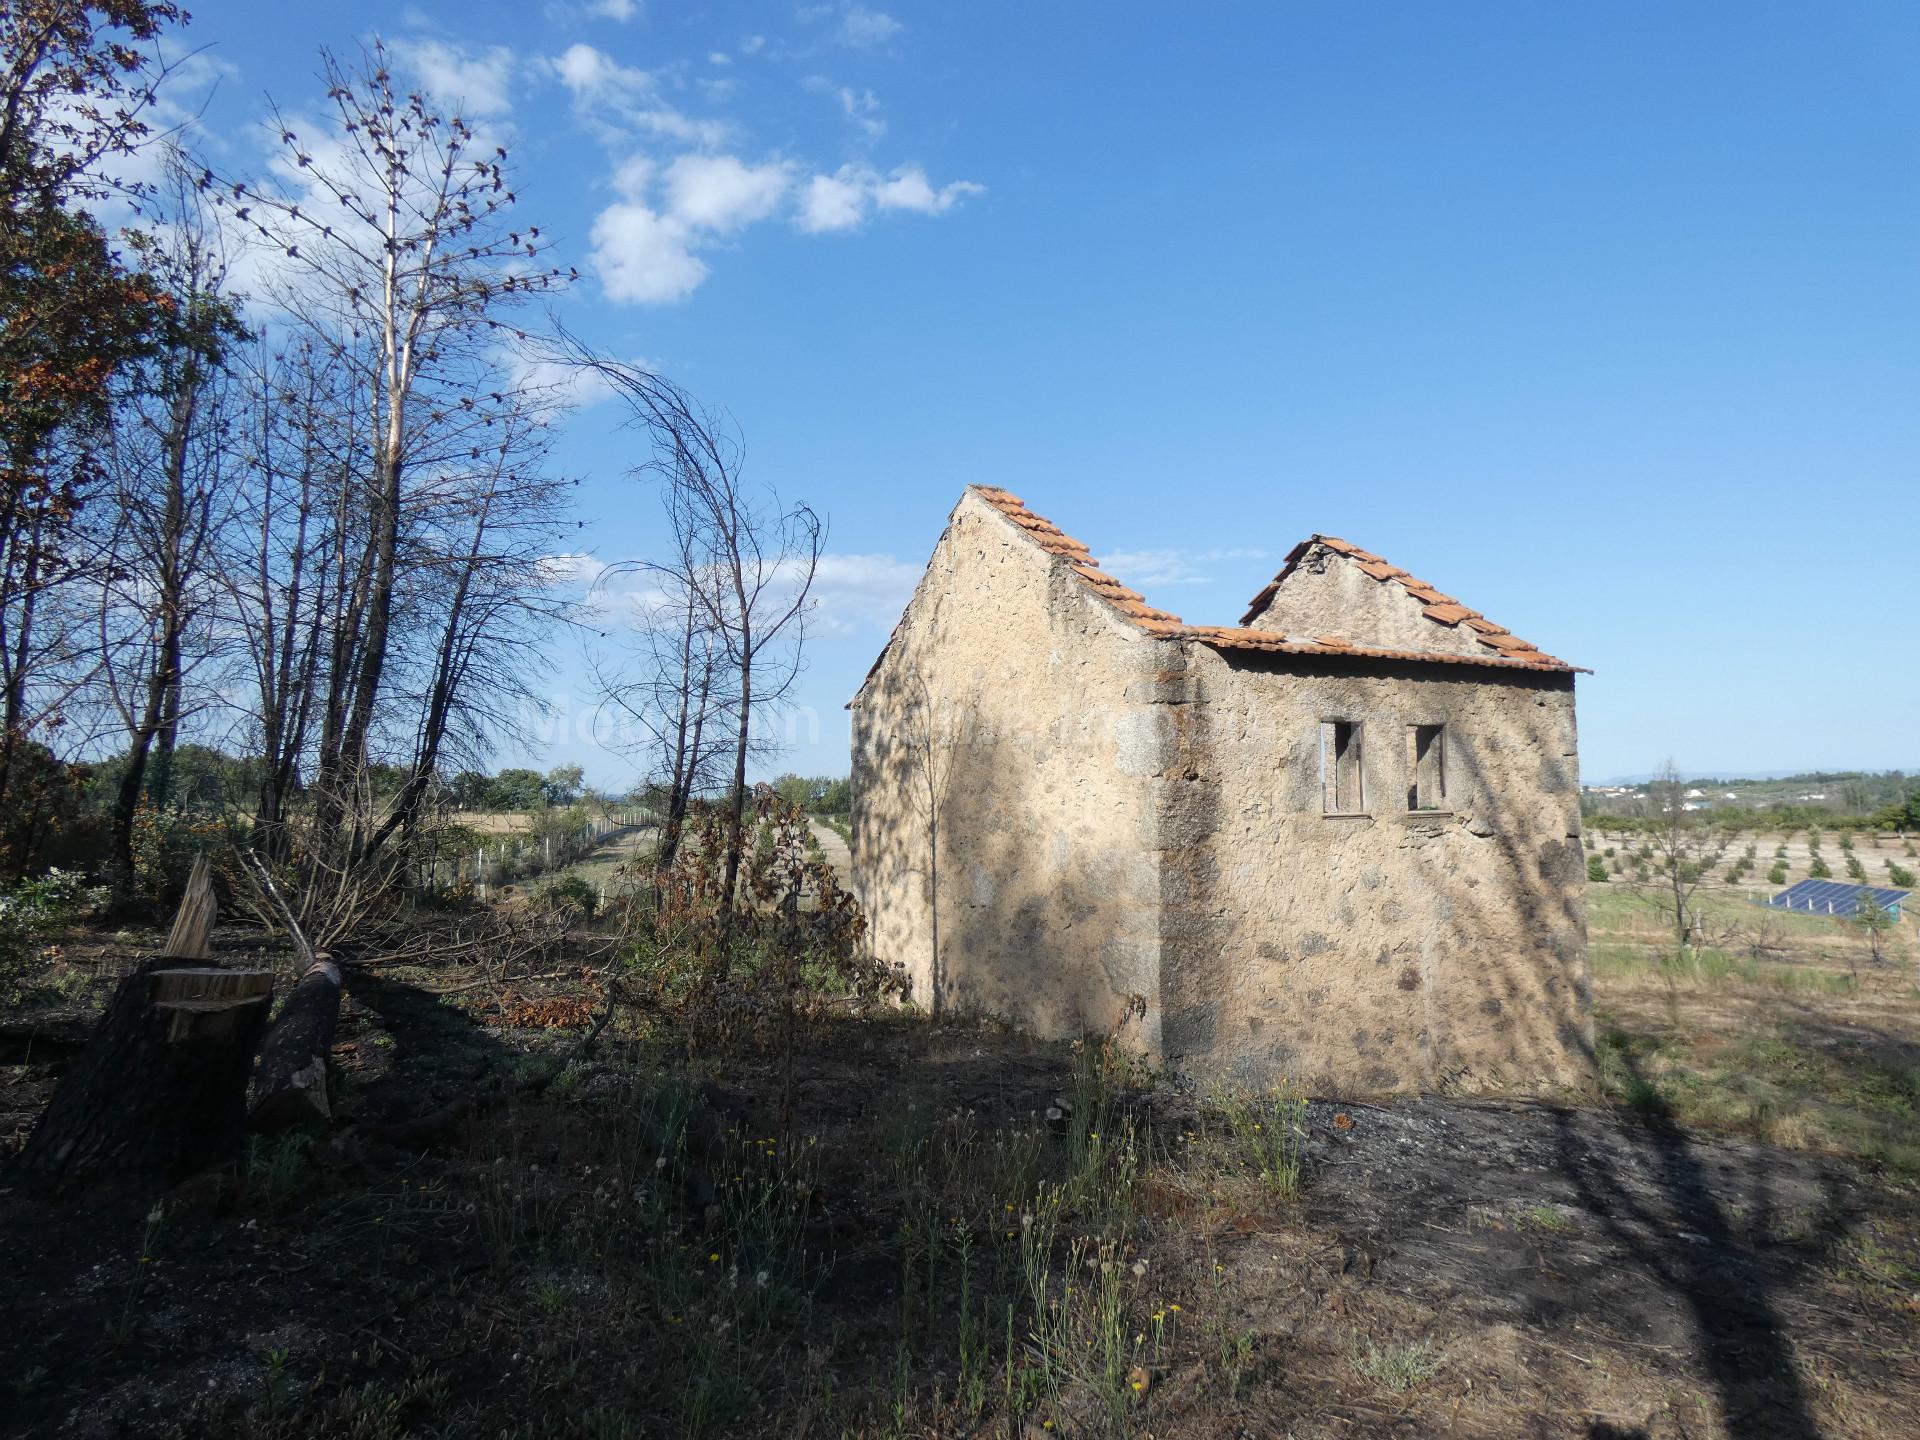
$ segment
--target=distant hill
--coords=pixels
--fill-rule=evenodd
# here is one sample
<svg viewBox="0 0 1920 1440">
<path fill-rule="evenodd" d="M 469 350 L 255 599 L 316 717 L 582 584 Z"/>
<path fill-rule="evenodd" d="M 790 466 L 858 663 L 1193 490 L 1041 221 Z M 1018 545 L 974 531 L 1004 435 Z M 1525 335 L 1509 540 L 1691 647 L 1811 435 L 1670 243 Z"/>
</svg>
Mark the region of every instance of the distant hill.
<svg viewBox="0 0 1920 1440">
<path fill-rule="evenodd" d="M 1681 778 L 1687 782 L 1700 783 L 1708 782 L 1723 785 L 1771 782 L 1800 783 L 1833 783 L 1842 781 L 1885 777 L 1920 777 L 1920 765 L 1912 768 L 1885 771 L 1869 770 L 1842 770 L 1826 771 L 1786 770 L 1737 772 L 1724 770 L 1682 771 Z M 1658 777 L 1656 772 L 1646 772 L 1605 779 L 1590 779 L 1582 782 L 1587 785 L 1632 786 L 1648 784 Z"/>
</svg>

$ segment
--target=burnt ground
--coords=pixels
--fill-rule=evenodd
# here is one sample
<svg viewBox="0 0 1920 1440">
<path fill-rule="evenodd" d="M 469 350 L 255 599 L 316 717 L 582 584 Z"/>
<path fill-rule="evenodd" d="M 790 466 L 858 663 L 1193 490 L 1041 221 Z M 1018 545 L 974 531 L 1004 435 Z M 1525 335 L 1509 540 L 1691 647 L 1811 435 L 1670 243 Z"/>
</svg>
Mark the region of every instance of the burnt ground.
<svg viewBox="0 0 1920 1440">
<path fill-rule="evenodd" d="M 1427 1097 L 1384 1105 L 1315 1100 L 1300 1196 L 1287 1200 L 1256 1182 L 1209 1103 L 1164 1081 L 1118 1092 L 1108 1113 L 1139 1161 L 1126 1195 L 1088 1188 L 1064 1211 L 1053 1263 L 1070 1283 L 1074 1236 L 1117 1235 L 1127 1387 L 1116 1410 L 1073 1355 L 1038 1357 L 1018 1302 L 1021 1232 L 1034 1182 L 1065 1173 L 1074 1106 L 1089 1104 L 1067 1046 L 896 1015 L 815 1020 L 798 1042 L 793 1127 L 780 1127 L 781 1060 L 753 1049 L 691 1061 L 672 1035 L 619 1032 L 534 1099 L 477 1108 L 440 1132 L 400 1145 L 371 1133 L 538 1066 L 579 1035 L 566 996 L 436 995 L 397 980 L 356 982 L 337 1050 L 346 1127 L 314 1145 L 258 1146 L 245 1163 L 167 1194 L 51 1205 L 0 1191 L 0 1424 L 7 1433 L 61 1435 L 1061 1434 L 1622 1437 L 1904 1436 L 1920 1433 L 1920 1204 L 1907 1183 L 1849 1160 L 1685 1131 L 1659 1113 Z M 731 1189 L 710 1204 L 674 1182 L 658 1118 L 702 1086 L 724 1093 Z M 70 1052 L 0 1056 L 0 1134 L 21 1134 Z"/>
</svg>

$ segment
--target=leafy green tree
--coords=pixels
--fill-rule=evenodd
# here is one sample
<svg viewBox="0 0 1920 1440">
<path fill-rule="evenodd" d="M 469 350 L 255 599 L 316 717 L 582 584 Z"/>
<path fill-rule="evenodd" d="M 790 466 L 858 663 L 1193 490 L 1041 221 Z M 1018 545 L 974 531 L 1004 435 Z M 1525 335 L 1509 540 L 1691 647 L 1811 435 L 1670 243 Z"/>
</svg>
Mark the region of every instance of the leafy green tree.
<svg viewBox="0 0 1920 1440">
<path fill-rule="evenodd" d="M 536 771 L 526 768 L 514 767 L 501 770 L 493 778 L 488 788 L 486 802 L 488 808 L 504 811 L 523 811 L 541 808 L 545 803 L 546 778 Z"/>
<path fill-rule="evenodd" d="M 580 799 L 585 789 L 584 768 L 576 764 L 556 767 L 548 772 L 541 784 L 541 797 L 545 804 L 555 806 L 570 806 Z"/>
<path fill-rule="evenodd" d="M 1816 854 L 1809 869 L 1809 877 L 1816 879 L 1830 879 L 1833 873 L 1825 861 Z"/>
<path fill-rule="evenodd" d="M 1607 883 L 1610 879 L 1607 863 L 1602 857 L 1595 855 L 1588 858 L 1587 873 L 1590 882 Z"/>
</svg>

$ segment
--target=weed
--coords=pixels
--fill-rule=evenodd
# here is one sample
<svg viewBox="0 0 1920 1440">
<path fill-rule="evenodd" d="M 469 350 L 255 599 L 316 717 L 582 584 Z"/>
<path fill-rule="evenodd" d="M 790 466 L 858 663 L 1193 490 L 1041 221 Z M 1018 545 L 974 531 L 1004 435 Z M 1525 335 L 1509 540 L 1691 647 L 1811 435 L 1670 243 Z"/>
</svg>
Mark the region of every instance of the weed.
<svg viewBox="0 0 1920 1440">
<path fill-rule="evenodd" d="M 1441 1366 L 1441 1357 L 1429 1342 L 1421 1341 L 1381 1346 L 1370 1341 L 1354 1356 L 1353 1365 L 1358 1373 L 1395 1394 L 1404 1393 L 1435 1374 Z"/>
<path fill-rule="evenodd" d="M 1276 1198 L 1293 1199 L 1299 1192 L 1306 1137 L 1306 1099 L 1299 1092 L 1284 1084 L 1261 1093 L 1216 1084 L 1210 1092 L 1210 1101 L 1228 1130 L 1246 1168 L 1258 1176 L 1264 1187 Z"/>
<path fill-rule="evenodd" d="M 1551 1234 L 1570 1234 L 1575 1228 L 1573 1222 L 1555 1205 L 1542 1203 L 1524 1207 L 1514 1214 L 1516 1228 Z"/>
<path fill-rule="evenodd" d="M 289 1202 L 300 1189 L 312 1140 L 308 1134 L 293 1132 L 273 1138 L 257 1135 L 248 1138 L 244 1172 L 246 1193 L 250 1199 L 262 1200 L 276 1208 Z"/>
</svg>

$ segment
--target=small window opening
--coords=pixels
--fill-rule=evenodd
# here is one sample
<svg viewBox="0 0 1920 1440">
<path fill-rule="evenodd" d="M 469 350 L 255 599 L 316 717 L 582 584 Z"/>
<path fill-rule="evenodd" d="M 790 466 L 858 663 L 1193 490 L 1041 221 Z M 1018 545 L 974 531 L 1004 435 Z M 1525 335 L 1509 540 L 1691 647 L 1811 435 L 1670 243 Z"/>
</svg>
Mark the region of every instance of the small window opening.
<svg viewBox="0 0 1920 1440">
<path fill-rule="evenodd" d="M 1365 811 L 1362 757 L 1362 727 L 1360 723 L 1349 721 L 1326 721 L 1321 726 L 1321 760 L 1324 812 L 1332 814 L 1357 814 Z"/>
<path fill-rule="evenodd" d="M 1440 725 L 1417 725 L 1409 727 L 1410 751 L 1408 810 L 1437 810 L 1445 808 L 1445 728 Z"/>
</svg>

